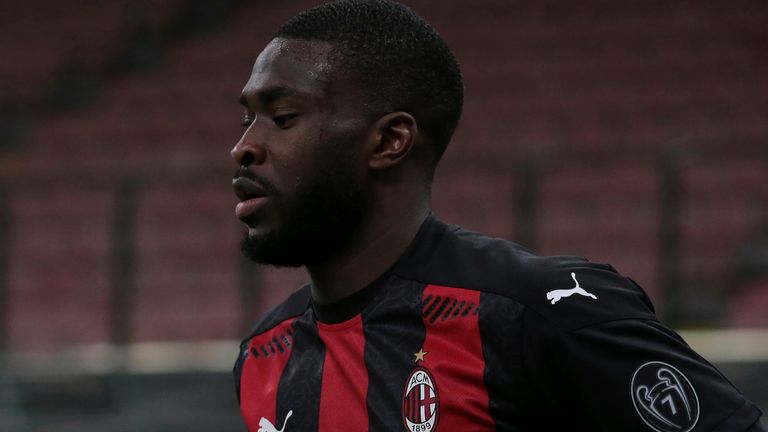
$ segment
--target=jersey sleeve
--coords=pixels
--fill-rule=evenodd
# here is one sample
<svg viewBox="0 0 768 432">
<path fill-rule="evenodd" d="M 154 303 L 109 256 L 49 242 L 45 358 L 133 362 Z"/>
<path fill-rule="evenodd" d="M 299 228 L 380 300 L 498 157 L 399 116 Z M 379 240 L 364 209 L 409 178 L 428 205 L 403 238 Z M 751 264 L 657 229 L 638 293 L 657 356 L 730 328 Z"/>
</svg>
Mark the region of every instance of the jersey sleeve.
<svg viewBox="0 0 768 432">
<path fill-rule="evenodd" d="M 575 328 L 564 328 L 529 309 L 526 313 L 524 345 L 525 370 L 536 393 L 546 398 L 548 403 L 561 409 L 572 419 L 574 426 L 591 424 L 592 430 L 609 431 L 655 431 L 666 432 L 762 430 L 759 424 L 760 410 L 743 396 L 717 369 L 695 352 L 675 333 L 653 319 L 618 319 Z"/>
</svg>

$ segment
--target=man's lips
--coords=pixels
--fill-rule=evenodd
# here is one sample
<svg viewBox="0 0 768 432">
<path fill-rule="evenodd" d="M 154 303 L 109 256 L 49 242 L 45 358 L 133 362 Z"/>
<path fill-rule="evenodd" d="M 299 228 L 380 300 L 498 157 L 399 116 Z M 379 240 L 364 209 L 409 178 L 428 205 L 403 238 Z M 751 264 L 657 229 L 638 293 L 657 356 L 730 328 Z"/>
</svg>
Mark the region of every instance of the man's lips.
<svg viewBox="0 0 768 432">
<path fill-rule="evenodd" d="M 236 204 L 235 210 L 236 216 L 243 221 L 247 221 L 254 214 L 257 209 L 266 199 L 265 197 L 258 197 L 242 201 Z"/>
<path fill-rule="evenodd" d="M 242 201 L 254 198 L 265 197 L 267 194 L 267 190 L 256 182 L 245 177 L 238 177 L 233 180 L 233 188 L 234 192 L 238 197 Z"/>
<path fill-rule="evenodd" d="M 245 177 L 238 177 L 233 180 L 233 189 L 236 195 L 240 200 L 235 209 L 236 216 L 242 220 L 248 219 L 266 199 L 267 193 L 266 189 L 257 183 Z"/>
</svg>

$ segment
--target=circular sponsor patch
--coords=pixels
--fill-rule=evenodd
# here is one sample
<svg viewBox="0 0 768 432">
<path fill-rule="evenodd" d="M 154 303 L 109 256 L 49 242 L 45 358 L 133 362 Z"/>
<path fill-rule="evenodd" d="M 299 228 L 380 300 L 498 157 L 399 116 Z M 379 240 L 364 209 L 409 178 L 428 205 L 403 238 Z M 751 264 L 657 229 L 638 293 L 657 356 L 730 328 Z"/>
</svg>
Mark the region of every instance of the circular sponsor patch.
<svg viewBox="0 0 768 432">
<path fill-rule="evenodd" d="M 438 394 L 434 379 L 426 368 L 422 367 L 417 367 L 411 373 L 407 379 L 403 399 L 403 421 L 408 431 L 413 432 L 421 432 L 432 431 L 437 425 L 439 417 L 439 403 Z"/>
<path fill-rule="evenodd" d="M 688 432 L 693 429 L 699 418 L 699 403 L 697 395 L 691 383 L 686 376 L 675 367 L 663 362 L 653 361 L 642 364 L 634 373 L 631 382 L 632 399 L 636 410 L 644 422 L 656 432 Z"/>
</svg>

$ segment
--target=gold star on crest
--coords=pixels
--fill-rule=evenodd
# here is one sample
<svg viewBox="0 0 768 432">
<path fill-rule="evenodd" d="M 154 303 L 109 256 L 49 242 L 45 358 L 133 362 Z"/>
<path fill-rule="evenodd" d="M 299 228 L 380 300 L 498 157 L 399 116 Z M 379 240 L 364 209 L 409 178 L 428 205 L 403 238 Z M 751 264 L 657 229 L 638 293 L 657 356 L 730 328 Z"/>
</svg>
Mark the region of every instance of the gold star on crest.
<svg viewBox="0 0 768 432">
<path fill-rule="evenodd" d="M 429 353 L 425 351 L 423 351 L 423 348 L 419 350 L 419 352 L 414 353 L 415 358 L 415 362 L 418 363 L 420 361 L 425 361 L 424 356 Z"/>
</svg>

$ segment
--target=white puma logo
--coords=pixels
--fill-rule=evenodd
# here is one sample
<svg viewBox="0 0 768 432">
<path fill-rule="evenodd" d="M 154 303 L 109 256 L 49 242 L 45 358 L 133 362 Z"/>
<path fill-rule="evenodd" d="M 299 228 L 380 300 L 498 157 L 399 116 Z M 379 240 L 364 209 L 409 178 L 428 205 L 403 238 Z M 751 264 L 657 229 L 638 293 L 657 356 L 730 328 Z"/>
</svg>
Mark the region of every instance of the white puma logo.
<svg viewBox="0 0 768 432">
<path fill-rule="evenodd" d="M 292 414 L 292 409 L 287 414 L 284 420 L 283 426 L 280 430 L 276 429 L 274 425 L 266 418 L 262 417 L 259 422 L 259 428 L 257 432 L 283 432 L 285 428 L 286 424 L 288 420 Z"/>
<path fill-rule="evenodd" d="M 551 304 L 554 304 L 561 299 L 565 297 L 568 297 L 574 294 L 578 294 L 586 297 L 590 297 L 595 300 L 598 298 L 596 296 L 586 291 L 580 287 L 575 275 L 572 271 L 571 275 L 577 285 L 571 289 L 564 289 L 554 290 L 546 293 L 547 300 L 551 300 Z"/>
</svg>

